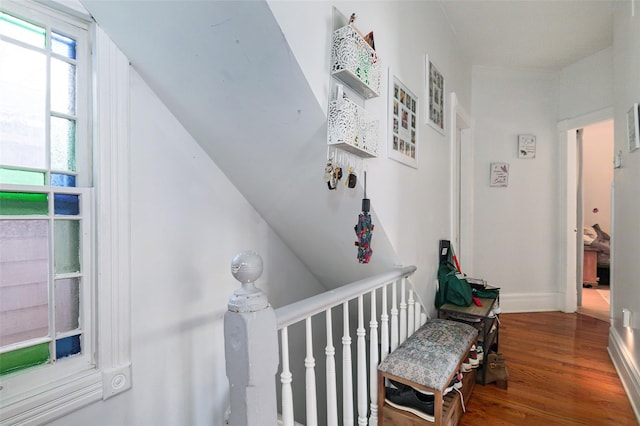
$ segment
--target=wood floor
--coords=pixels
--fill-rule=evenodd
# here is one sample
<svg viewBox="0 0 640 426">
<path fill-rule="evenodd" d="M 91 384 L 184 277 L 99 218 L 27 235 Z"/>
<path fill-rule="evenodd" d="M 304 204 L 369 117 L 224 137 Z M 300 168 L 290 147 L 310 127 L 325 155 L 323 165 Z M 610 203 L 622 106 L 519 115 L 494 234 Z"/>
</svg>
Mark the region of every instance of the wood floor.
<svg viewBox="0 0 640 426">
<path fill-rule="evenodd" d="M 590 288 L 582 288 L 582 305 L 577 308 L 577 312 L 581 314 L 597 318 L 607 322 L 610 322 L 610 306 L 608 301 L 605 297 L 610 295 L 610 291 L 609 286 L 598 286 L 598 289 Z"/>
<path fill-rule="evenodd" d="M 507 362 L 509 375 L 508 390 L 501 390 L 492 384 L 475 386 L 471 399 L 467 404 L 467 410 L 459 424 L 468 426 L 483 425 L 638 425 L 637 420 L 607 352 L 609 323 L 585 315 L 550 312 L 546 313 L 501 314 L 500 350 Z"/>
</svg>

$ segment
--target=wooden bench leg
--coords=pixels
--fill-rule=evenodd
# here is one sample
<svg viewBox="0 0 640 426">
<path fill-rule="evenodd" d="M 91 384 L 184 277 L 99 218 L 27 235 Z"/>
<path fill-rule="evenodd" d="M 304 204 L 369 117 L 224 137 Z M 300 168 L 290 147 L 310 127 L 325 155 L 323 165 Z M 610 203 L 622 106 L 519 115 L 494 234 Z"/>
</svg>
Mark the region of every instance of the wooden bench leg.
<svg viewBox="0 0 640 426">
<path fill-rule="evenodd" d="M 434 426 L 438 426 L 442 425 L 443 419 L 443 397 L 441 392 L 436 392 L 434 395 Z"/>
</svg>

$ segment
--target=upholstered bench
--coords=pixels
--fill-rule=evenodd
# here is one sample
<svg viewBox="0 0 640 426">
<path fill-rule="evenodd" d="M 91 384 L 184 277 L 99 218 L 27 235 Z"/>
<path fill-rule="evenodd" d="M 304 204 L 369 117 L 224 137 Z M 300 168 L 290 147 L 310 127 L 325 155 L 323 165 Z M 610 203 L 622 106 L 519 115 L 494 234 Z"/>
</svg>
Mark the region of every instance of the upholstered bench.
<svg viewBox="0 0 640 426">
<path fill-rule="evenodd" d="M 433 319 L 428 321 L 384 359 L 378 369 L 378 390 L 379 425 L 410 425 L 429 424 L 429 422 L 417 416 L 395 408 L 385 402 L 386 396 L 385 379 L 390 379 L 423 391 L 434 393 L 434 425 L 456 425 L 462 414 L 460 395 L 452 391 L 445 400 L 443 393 L 457 372 L 461 369 L 461 365 L 472 346 L 476 343 L 478 332 L 473 326 L 458 322 L 440 319 Z M 465 375 L 462 391 L 465 397 L 469 397 L 475 383 L 475 369 Z"/>
</svg>

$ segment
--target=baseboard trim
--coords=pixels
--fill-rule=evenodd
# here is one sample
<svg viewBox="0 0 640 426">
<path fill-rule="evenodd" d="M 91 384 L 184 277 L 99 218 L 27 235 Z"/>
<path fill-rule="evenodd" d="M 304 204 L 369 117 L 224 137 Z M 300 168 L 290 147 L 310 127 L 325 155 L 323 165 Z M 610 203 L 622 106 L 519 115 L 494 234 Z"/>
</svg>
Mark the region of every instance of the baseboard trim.
<svg viewBox="0 0 640 426">
<path fill-rule="evenodd" d="M 640 372 L 629 346 L 633 346 L 634 337 L 640 330 L 636 329 L 627 329 L 615 324 L 610 327 L 608 352 L 620 379 L 626 392 L 639 424 L 640 424 Z"/>
<path fill-rule="evenodd" d="M 500 306 L 503 313 L 519 313 L 532 312 L 555 311 L 561 311 L 561 302 L 565 299 L 562 293 L 518 293 L 516 294 L 500 294 Z"/>
</svg>

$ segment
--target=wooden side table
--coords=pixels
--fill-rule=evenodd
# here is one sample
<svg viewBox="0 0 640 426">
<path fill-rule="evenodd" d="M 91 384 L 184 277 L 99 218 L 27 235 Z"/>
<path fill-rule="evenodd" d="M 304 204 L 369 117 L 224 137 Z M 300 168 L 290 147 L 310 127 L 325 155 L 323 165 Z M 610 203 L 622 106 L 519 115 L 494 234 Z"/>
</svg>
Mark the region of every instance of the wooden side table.
<svg viewBox="0 0 640 426">
<path fill-rule="evenodd" d="M 598 284 L 597 269 L 597 250 L 589 247 L 590 246 L 584 246 L 583 269 L 583 286 L 597 288 Z"/>
</svg>

